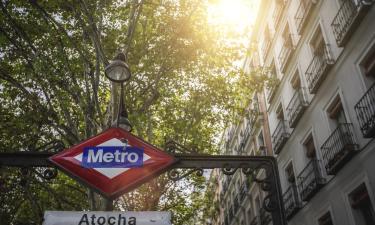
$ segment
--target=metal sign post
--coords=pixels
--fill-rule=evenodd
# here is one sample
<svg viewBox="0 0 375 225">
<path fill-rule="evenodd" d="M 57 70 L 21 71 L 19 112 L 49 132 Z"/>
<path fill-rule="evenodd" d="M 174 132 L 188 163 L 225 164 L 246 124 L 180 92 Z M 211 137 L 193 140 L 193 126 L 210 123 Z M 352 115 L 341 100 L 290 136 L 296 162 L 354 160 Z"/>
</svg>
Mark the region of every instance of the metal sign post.
<svg viewBox="0 0 375 225">
<path fill-rule="evenodd" d="M 0 166 L 19 167 L 25 170 L 30 167 L 41 167 L 45 168 L 44 174 L 46 179 L 51 179 L 57 175 L 56 165 L 71 176 L 87 185 L 103 195 L 112 199 L 134 189 L 144 183 L 157 176 L 163 172 L 167 172 L 169 179 L 176 181 L 194 173 L 201 175 L 203 174 L 203 169 L 208 169 L 221 168 L 224 175 L 233 175 L 236 171 L 240 171 L 247 176 L 251 176 L 253 181 L 259 184 L 261 189 L 267 194 L 264 199 L 263 208 L 272 214 L 273 225 L 287 225 L 284 210 L 283 201 L 279 177 L 277 163 L 274 157 L 268 156 L 244 156 L 222 155 L 206 155 L 194 153 L 186 154 L 189 150 L 175 142 L 168 142 L 164 151 L 160 150 L 139 138 L 120 128 L 110 128 L 110 129 L 71 148 L 56 154 L 48 152 L 28 152 L 0 153 Z M 116 160 L 116 154 L 120 157 L 121 153 L 116 153 L 116 149 L 124 145 L 139 148 L 144 150 L 142 162 L 142 166 L 131 168 L 95 168 L 95 166 L 87 168 L 86 164 L 92 161 L 82 163 L 85 148 L 90 147 L 94 151 L 90 157 L 93 160 L 102 160 L 110 164 Z M 260 178 L 258 175 L 262 169 L 264 176 Z M 96 148 L 99 146 L 110 147 L 110 148 Z M 106 185 L 100 185 L 103 181 Z M 97 152 L 102 149 L 102 153 Z"/>
</svg>

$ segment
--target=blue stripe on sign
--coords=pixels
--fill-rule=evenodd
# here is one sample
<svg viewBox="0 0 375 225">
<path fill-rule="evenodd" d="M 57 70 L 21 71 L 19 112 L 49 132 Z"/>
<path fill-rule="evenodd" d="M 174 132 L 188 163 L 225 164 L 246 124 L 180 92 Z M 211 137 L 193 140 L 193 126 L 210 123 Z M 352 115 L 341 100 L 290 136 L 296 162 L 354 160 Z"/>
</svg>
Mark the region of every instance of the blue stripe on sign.
<svg viewBox="0 0 375 225">
<path fill-rule="evenodd" d="M 87 168 L 124 168 L 143 167 L 143 156 L 144 150 L 141 148 L 133 147 L 111 146 L 105 146 L 101 147 L 85 147 L 83 151 L 83 155 L 81 165 Z"/>
</svg>

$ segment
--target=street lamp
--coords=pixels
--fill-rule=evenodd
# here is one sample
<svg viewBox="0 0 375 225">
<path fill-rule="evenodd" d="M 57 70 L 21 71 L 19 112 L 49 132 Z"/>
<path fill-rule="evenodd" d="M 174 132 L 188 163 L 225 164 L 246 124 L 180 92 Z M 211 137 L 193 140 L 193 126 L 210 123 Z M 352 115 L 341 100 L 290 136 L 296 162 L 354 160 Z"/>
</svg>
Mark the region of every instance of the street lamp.
<svg viewBox="0 0 375 225">
<path fill-rule="evenodd" d="M 105 74 L 110 81 L 117 83 L 122 83 L 130 79 L 131 75 L 131 73 L 129 67 L 126 63 L 126 57 L 124 53 L 119 53 L 114 59 L 105 69 Z"/>
<path fill-rule="evenodd" d="M 129 67 L 126 63 L 126 57 L 124 53 L 119 53 L 114 59 L 105 69 L 105 74 L 107 78 L 113 82 L 118 83 L 121 85 L 120 94 L 120 98 L 117 116 L 116 120 L 113 122 L 112 126 L 120 127 L 121 128 L 127 131 L 131 132 L 132 128 L 132 126 L 128 118 L 128 114 L 124 103 L 123 88 L 123 84 L 124 82 L 129 80 L 131 76 L 131 73 Z"/>
</svg>

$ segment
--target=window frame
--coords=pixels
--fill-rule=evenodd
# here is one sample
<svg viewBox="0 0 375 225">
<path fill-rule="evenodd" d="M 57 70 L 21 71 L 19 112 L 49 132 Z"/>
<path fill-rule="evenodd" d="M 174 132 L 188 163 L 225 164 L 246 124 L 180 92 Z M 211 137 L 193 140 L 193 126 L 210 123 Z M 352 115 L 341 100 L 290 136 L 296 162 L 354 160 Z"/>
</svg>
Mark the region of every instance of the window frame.
<svg viewBox="0 0 375 225">
<path fill-rule="evenodd" d="M 319 210 L 319 212 L 315 214 L 315 216 L 313 215 L 311 219 L 313 219 L 314 220 L 316 225 L 320 225 L 318 219 L 322 217 L 328 212 L 329 212 L 331 216 L 332 222 L 334 225 L 338 225 L 337 221 L 336 223 L 335 213 L 334 215 L 332 207 L 330 203 L 327 204 L 327 205 L 321 208 L 321 210 Z"/>
<path fill-rule="evenodd" d="M 341 196 L 344 201 L 345 208 L 350 224 L 356 224 L 356 221 L 354 216 L 352 207 L 350 201 L 349 196 L 360 184 L 365 183 L 370 199 L 372 205 L 375 210 L 375 198 L 373 190 L 374 187 L 371 184 L 369 180 L 368 176 L 366 172 L 361 172 L 363 173 L 357 174 L 358 175 L 352 177 L 352 179 L 348 178 L 350 182 L 347 183 L 341 190 Z"/>
<path fill-rule="evenodd" d="M 346 104 L 346 102 L 344 96 L 340 87 L 337 87 L 337 88 L 329 98 L 327 102 L 324 106 L 322 110 L 323 116 L 325 119 L 327 123 L 329 134 L 326 135 L 329 135 L 337 128 L 334 124 L 328 113 L 329 109 L 336 99 L 338 97 L 339 97 L 345 117 L 346 123 L 353 123 L 350 121 L 352 121 L 350 116 L 349 113 L 349 109 Z"/>
</svg>

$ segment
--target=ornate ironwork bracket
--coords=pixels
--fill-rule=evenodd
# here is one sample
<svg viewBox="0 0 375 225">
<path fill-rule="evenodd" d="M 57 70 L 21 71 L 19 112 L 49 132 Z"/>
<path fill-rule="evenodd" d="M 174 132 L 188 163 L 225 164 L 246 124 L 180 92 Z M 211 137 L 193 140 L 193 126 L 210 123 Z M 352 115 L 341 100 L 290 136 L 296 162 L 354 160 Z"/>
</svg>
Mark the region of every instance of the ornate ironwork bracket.
<svg viewBox="0 0 375 225">
<path fill-rule="evenodd" d="M 239 169 L 246 175 L 252 176 L 253 180 L 259 184 L 261 189 L 267 193 L 267 194 L 264 200 L 263 208 L 271 214 L 274 225 L 285 225 L 287 224 L 285 215 L 282 195 L 277 164 L 275 158 L 270 156 L 245 156 L 223 155 L 175 154 L 174 156 L 179 160 L 171 167 L 174 169 L 187 169 L 189 170 L 188 174 L 183 174 L 187 176 L 196 170 L 221 168 L 223 173 L 227 175 L 232 175 Z M 259 170 L 264 170 L 265 176 L 261 178 L 257 177 Z"/>
</svg>

